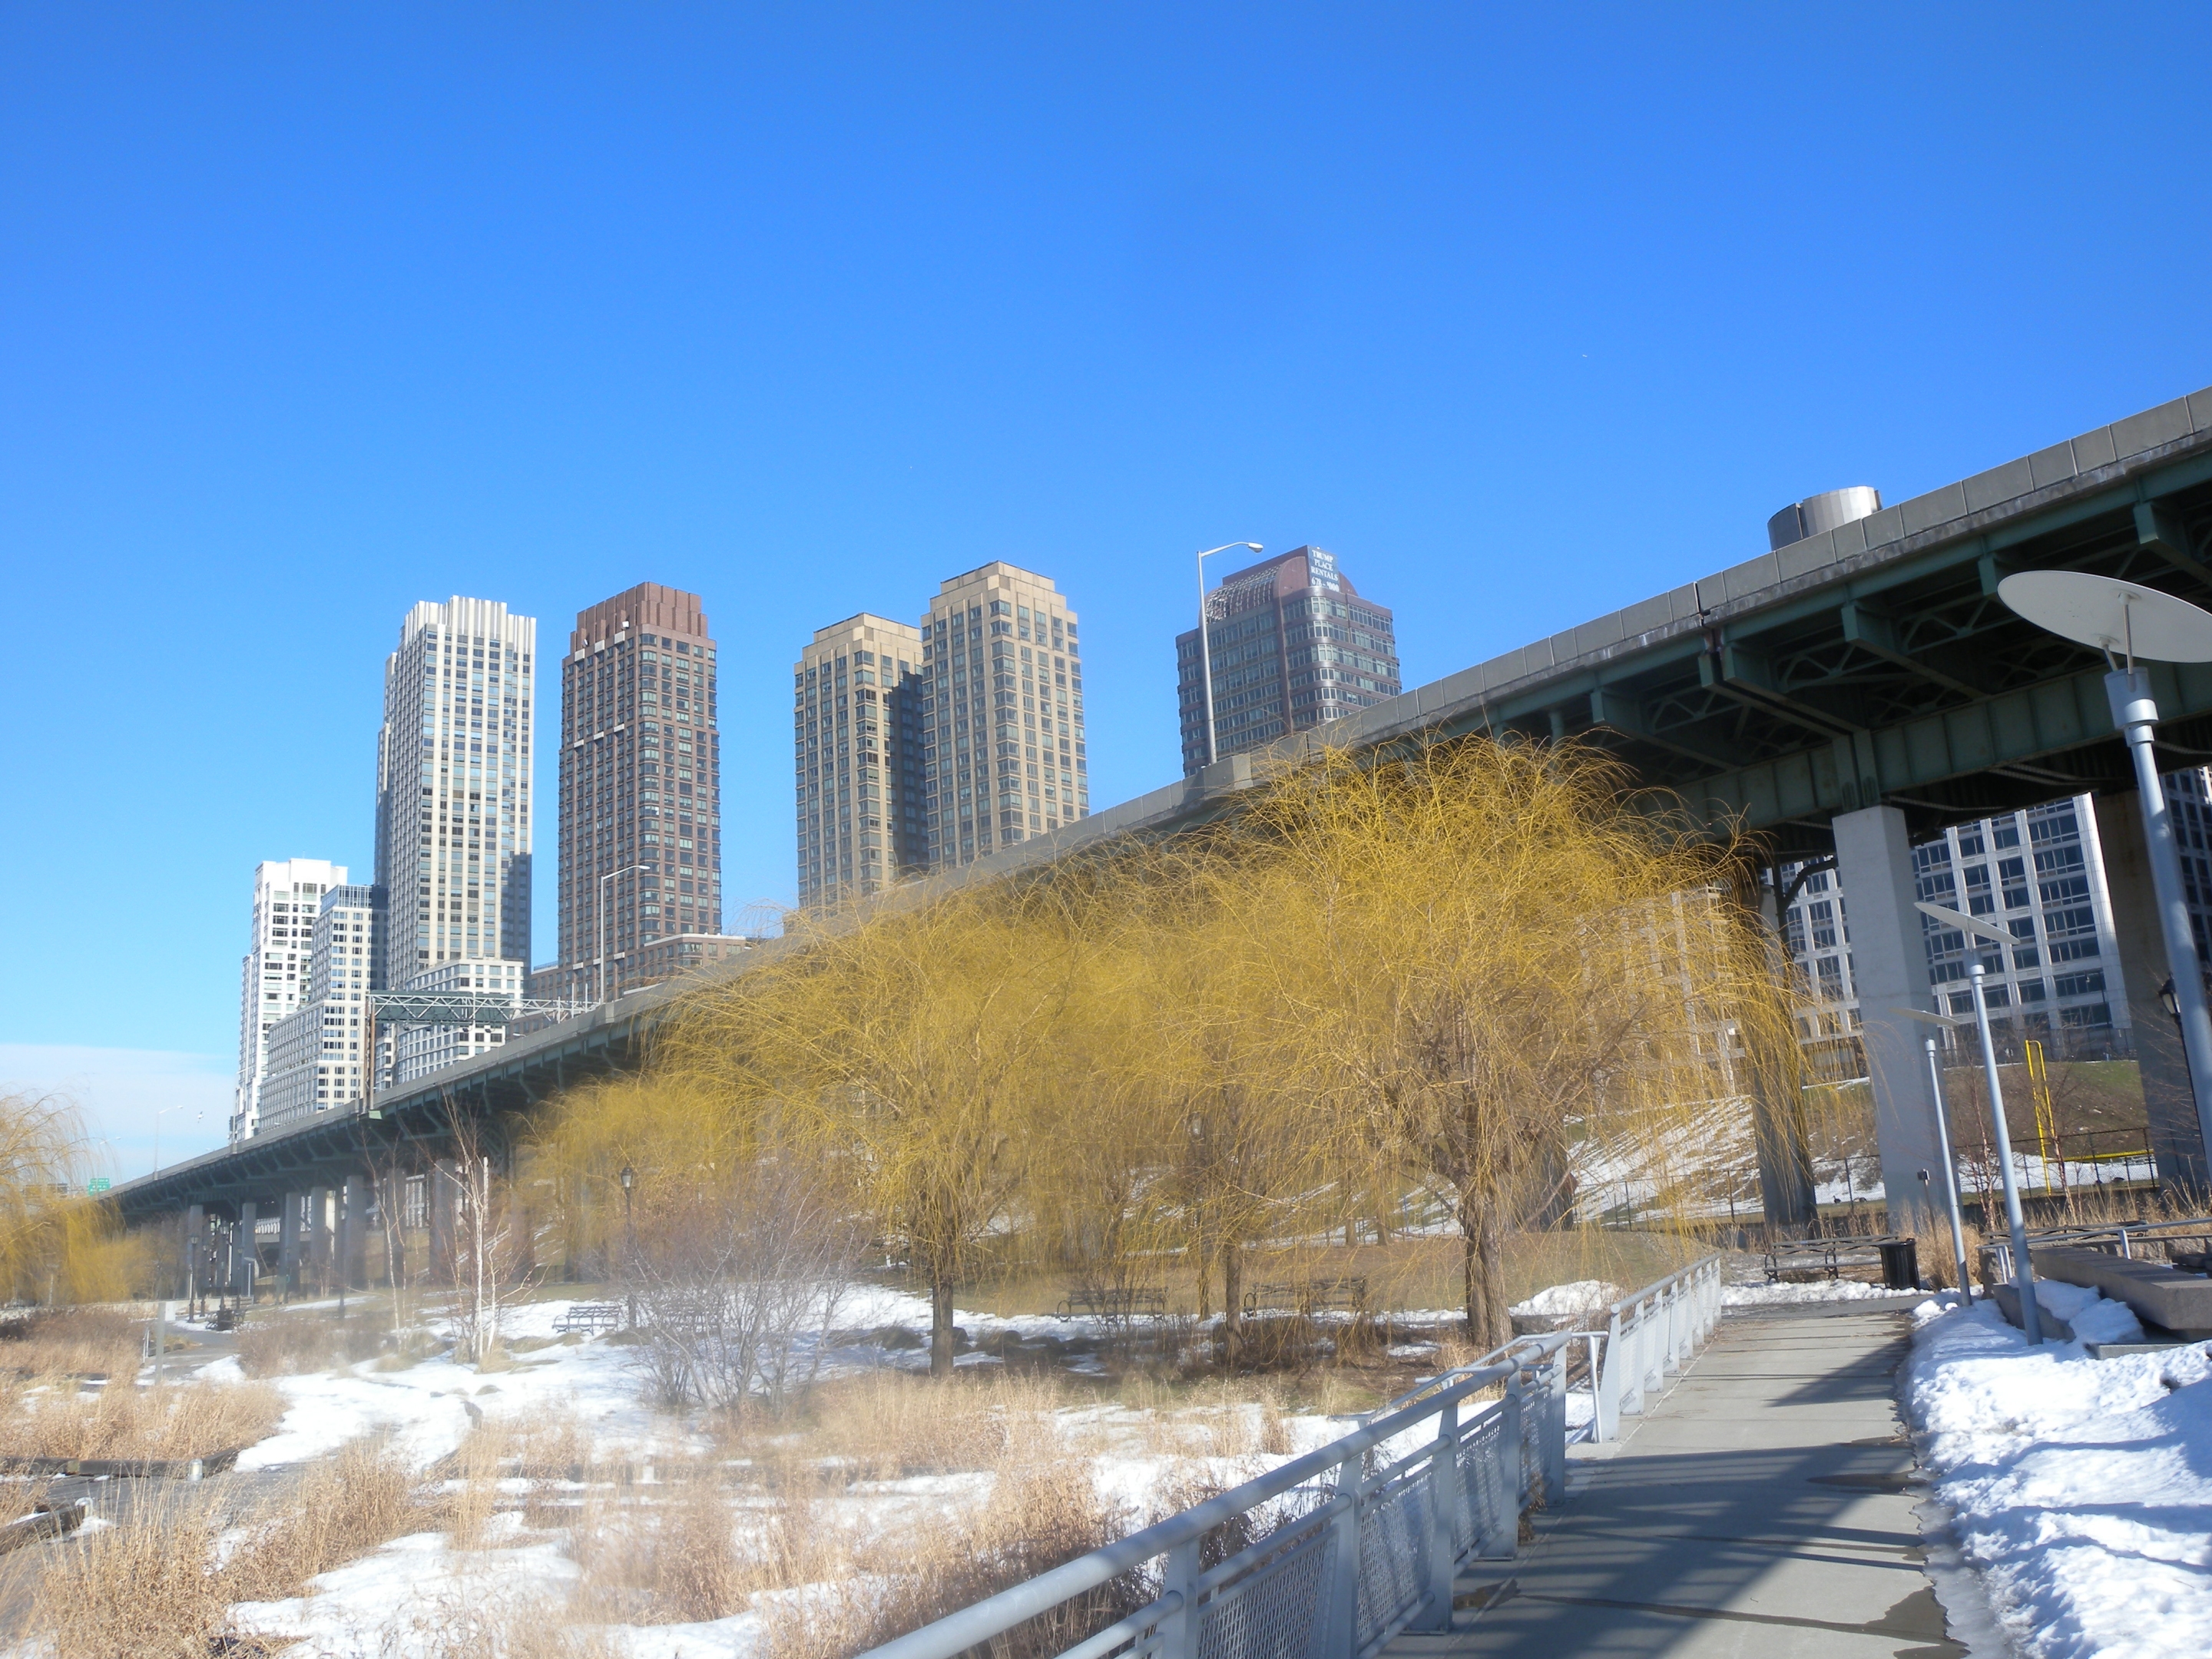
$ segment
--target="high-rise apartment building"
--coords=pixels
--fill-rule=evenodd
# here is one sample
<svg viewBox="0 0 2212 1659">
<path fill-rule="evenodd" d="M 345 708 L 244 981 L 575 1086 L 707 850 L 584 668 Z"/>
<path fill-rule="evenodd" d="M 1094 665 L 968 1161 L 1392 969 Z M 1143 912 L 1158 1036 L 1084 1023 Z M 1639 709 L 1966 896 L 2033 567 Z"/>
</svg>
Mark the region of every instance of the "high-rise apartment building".
<svg viewBox="0 0 2212 1659">
<path fill-rule="evenodd" d="M 1199 630 L 1188 629 L 1177 637 L 1178 696 L 1183 769 L 1187 776 L 1219 756 L 1252 749 L 1399 694 L 1402 689 L 1391 610 L 1360 598 L 1331 553 L 1307 545 L 1231 573 L 1206 597 L 1207 641 L 1213 686 L 1214 752 L 1209 755 Z"/>
<path fill-rule="evenodd" d="M 323 895 L 347 882 L 346 868 L 320 860 L 298 859 L 258 864 L 254 872 L 251 942 L 243 961 L 238 1075 L 228 1133 L 234 1142 L 258 1133 L 263 1089 L 270 1071 L 269 1039 L 271 1028 L 295 1012 L 309 994 L 315 920 Z"/>
<path fill-rule="evenodd" d="M 450 962 L 506 961 L 526 969 L 530 946 L 532 827 L 532 776 L 535 623 L 498 602 L 456 597 L 444 604 L 418 603 L 404 620 L 398 647 L 387 659 L 378 754 L 376 881 L 390 909 L 383 932 L 383 982 L 394 991 L 412 989 L 416 977 Z"/>
<path fill-rule="evenodd" d="M 2093 802 L 2086 794 L 1954 827 L 1912 849 L 1918 897 L 1951 909 L 1999 920 L 2016 941 L 2006 951 L 1923 918 L 1930 979 L 1941 1006 L 1953 1014 L 1971 1013 L 1970 962 L 1981 959 L 1994 1030 L 2002 1042 L 2033 1037 L 2066 1055 L 2131 1052 L 2131 1018 L 2120 979 L 2117 937 Z M 1849 1071 L 1858 1063 L 1850 1047 L 1860 1024 L 1845 895 L 1832 871 L 1814 869 L 1805 875 L 1782 920 L 1785 946 L 1805 975 L 1814 1001 L 1797 1012 L 1802 1035 L 1809 1044 L 1844 1053 Z M 2191 778 L 2202 791 L 2201 773 L 2167 778 L 2168 800 L 2186 795 Z M 1801 864 L 1784 866 L 1784 890 L 1806 868 Z"/>
<path fill-rule="evenodd" d="M 532 982 L 580 1000 L 610 995 L 659 974 L 642 948 L 681 933 L 719 937 L 721 926 L 717 653 L 698 596 L 648 581 L 580 611 L 562 667 L 558 899 L 558 973 Z"/>
<path fill-rule="evenodd" d="M 919 811 L 921 631 L 907 624 L 865 613 L 817 630 L 794 665 L 794 735 L 799 893 L 802 903 L 819 906 L 872 893 L 888 881 L 927 866 L 927 845 Z"/>
<path fill-rule="evenodd" d="M 268 1030 L 266 1065 L 256 1133 L 267 1133 L 363 1097 L 374 1057 L 368 1055 L 369 996 L 381 988 L 381 933 L 386 909 L 382 893 L 373 887 L 341 884 L 324 889 L 313 921 L 311 954 L 307 957 L 300 1006 Z"/>
<path fill-rule="evenodd" d="M 965 864 L 1033 835 L 1062 827 L 1089 813 L 1087 751 L 1078 617 L 1049 579 L 1001 561 L 945 580 L 925 617 L 921 697 L 921 801 L 927 861 L 933 867 Z"/>
<path fill-rule="evenodd" d="M 799 899 L 812 906 L 866 895 L 901 875 L 969 862 L 1088 814 L 1089 795 L 1079 619 L 1049 579 L 1000 561 L 945 580 L 917 629 L 867 612 L 819 630 L 794 665 L 794 733 Z"/>
</svg>

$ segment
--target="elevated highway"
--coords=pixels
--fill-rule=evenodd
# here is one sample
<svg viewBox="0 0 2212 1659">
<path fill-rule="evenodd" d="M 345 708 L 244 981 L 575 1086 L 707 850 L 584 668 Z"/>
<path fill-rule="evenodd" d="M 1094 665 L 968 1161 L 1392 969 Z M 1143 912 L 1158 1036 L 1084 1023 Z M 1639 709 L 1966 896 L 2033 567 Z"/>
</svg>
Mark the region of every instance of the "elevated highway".
<svg viewBox="0 0 2212 1659">
<path fill-rule="evenodd" d="M 1329 744 L 1356 747 L 1475 732 L 1586 737 L 1618 752 L 1644 781 L 1674 790 L 1701 822 L 1761 831 L 1779 858 L 1836 854 L 1850 917 L 1888 1190 L 1911 1207 L 1936 1153 L 1917 1029 L 1889 1008 L 1933 1006 L 1913 895 L 1909 842 L 1948 824 L 2081 791 L 2094 791 L 2162 1168 L 2201 1183 L 2206 1165 L 2185 1077 L 2154 997 L 2163 973 L 2126 756 L 2107 711 L 2100 656 L 2030 628 L 1996 600 L 1996 583 L 2014 570 L 2063 567 L 2115 575 L 2212 605 L 2212 389 L 2154 408 L 1720 571 L 1426 684 L 1328 726 Z M 586 1077 L 635 1066 L 680 988 L 663 984 L 377 1097 L 374 1111 L 342 1110 L 119 1186 L 113 1198 L 133 1220 L 195 1205 L 222 1212 L 342 1181 L 398 1145 L 442 1146 L 453 1113 L 498 1121 Z M 1170 834 L 1225 812 L 1268 765 L 1294 757 L 1310 738 L 1237 757 L 963 872 L 962 880 L 993 879 L 1125 834 Z M 2212 758 L 2212 667 L 2157 667 L 2152 674 L 2174 768 Z"/>
</svg>

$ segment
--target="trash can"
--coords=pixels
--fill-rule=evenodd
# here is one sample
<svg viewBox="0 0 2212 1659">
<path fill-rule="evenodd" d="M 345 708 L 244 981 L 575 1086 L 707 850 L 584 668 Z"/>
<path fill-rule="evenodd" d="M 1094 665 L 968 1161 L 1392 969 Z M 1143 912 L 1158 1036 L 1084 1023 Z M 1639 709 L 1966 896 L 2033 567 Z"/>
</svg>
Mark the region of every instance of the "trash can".
<svg viewBox="0 0 2212 1659">
<path fill-rule="evenodd" d="M 1911 1291 L 1919 1289 L 1917 1263 L 1917 1239 L 1906 1237 L 1900 1240 L 1883 1242 L 1878 1245 L 1885 1287 L 1894 1291 Z"/>
</svg>

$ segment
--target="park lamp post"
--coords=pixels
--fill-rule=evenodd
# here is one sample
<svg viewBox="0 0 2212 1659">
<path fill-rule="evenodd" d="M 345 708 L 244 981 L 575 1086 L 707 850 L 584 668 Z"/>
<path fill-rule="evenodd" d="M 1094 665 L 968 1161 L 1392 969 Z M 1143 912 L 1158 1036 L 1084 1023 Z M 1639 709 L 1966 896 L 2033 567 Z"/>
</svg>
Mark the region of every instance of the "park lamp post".
<svg viewBox="0 0 2212 1659">
<path fill-rule="evenodd" d="M 2200 1139 L 2199 1182 L 2212 1160 L 2212 1011 L 2208 1011 L 2203 970 L 2193 933 L 2178 843 L 2154 755 L 2157 709 L 2148 671 L 2137 662 L 2212 663 L 2212 613 L 2159 590 L 2079 571 L 2041 570 L 2014 574 L 2000 583 L 1997 596 L 2014 611 L 2043 629 L 2104 653 L 2110 672 L 2104 677 L 2111 714 L 2133 762 L 2157 908 L 2169 967 L 2170 1011 L 2177 1021 L 2194 1100 Z"/>
<path fill-rule="evenodd" d="M 597 1004 L 603 1006 L 606 1000 L 605 912 L 608 896 L 607 884 L 622 876 L 647 870 L 651 866 L 641 862 L 622 869 L 610 872 L 599 878 L 597 909 L 598 978 Z"/>
<path fill-rule="evenodd" d="M 636 1176 L 634 1168 L 627 1162 L 620 1173 L 619 1179 L 624 1196 L 625 1228 L 625 1256 L 623 1269 L 626 1289 L 627 1313 L 629 1328 L 635 1329 L 636 1318 L 634 1273 L 634 1225 L 632 1210 L 632 1195 Z"/>
<path fill-rule="evenodd" d="M 2021 1327 L 2030 1346 L 2041 1345 L 2041 1324 L 2002 1099 L 1986 1000 L 1984 965 L 1978 955 L 1969 964 L 1972 993 L 2001 1173 L 2013 1260 L 2013 1280 L 2021 1303 Z M 1980 919 L 1924 901 L 1915 905 L 1920 912 L 1946 927 L 1954 927 L 1996 944 L 2002 950 L 2014 945 L 2014 936 L 2004 929 Z M 1942 1109 L 1939 1090 L 1937 1111 L 1940 1126 Z"/>
<path fill-rule="evenodd" d="M 1970 1303 L 1972 1298 L 1972 1273 L 1964 1238 L 1963 1222 L 1955 1161 L 1948 1125 L 1948 1108 L 1942 1082 L 1937 1040 L 1932 1037 L 1925 1040 L 1942 1168 L 1945 1197 L 1953 1234 L 1954 1253 L 1960 1295 Z M 1967 1023 L 1952 1016 L 1901 1007 L 1893 1011 L 1907 1017 L 1953 1028 Z"/>
<path fill-rule="evenodd" d="M 1196 556 L 1199 599 L 1199 632 L 1206 744 L 1206 763 L 1211 765 L 1218 757 L 1216 750 L 1214 705 L 1210 669 L 1209 606 L 1204 579 L 1203 561 L 1206 556 L 1239 547 L 1258 553 L 1263 550 L 1261 544 L 1246 542 L 1228 544 L 1199 552 Z"/>
</svg>

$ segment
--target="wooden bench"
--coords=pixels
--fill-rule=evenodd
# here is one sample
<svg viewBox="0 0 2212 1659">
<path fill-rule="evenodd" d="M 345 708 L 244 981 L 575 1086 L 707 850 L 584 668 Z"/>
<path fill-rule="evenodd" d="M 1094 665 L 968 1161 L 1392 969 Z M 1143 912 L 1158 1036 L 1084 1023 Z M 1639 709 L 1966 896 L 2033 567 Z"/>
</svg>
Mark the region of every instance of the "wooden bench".
<svg viewBox="0 0 2212 1659">
<path fill-rule="evenodd" d="M 1848 1237 L 1778 1242 L 1770 1245 L 1765 1255 L 1765 1275 L 1769 1283 L 1779 1283 L 1785 1274 L 1811 1273 L 1823 1274 L 1830 1280 L 1839 1279 L 1843 1269 L 1881 1267 L 1881 1246 L 1902 1243 L 1899 1237 L 1885 1236 L 1878 1237 Z"/>
<path fill-rule="evenodd" d="M 1139 1317 L 1158 1319 L 1166 1314 L 1166 1291 L 1164 1287 L 1152 1286 L 1121 1289 L 1071 1288 L 1054 1312 L 1063 1322 L 1080 1315 L 1127 1322 Z"/>
<path fill-rule="evenodd" d="M 1291 1311 L 1308 1318 L 1317 1313 L 1364 1314 L 1367 1310 L 1368 1282 L 1364 1276 L 1337 1279 L 1258 1284 L 1247 1291 L 1243 1299 L 1243 1310 L 1249 1315 L 1266 1310 Z"/>
<path fill-rule="evenodd" d="M 555 1322 L 553 1329 L 558 1334 L 578 1334 L 590 1335 L 604 1334 L 620 1328 L 623 1322 L 623 1307 L 618 1303 L 577 1303 L 572 1304 L 562 1316 Z"/>
</svg>

